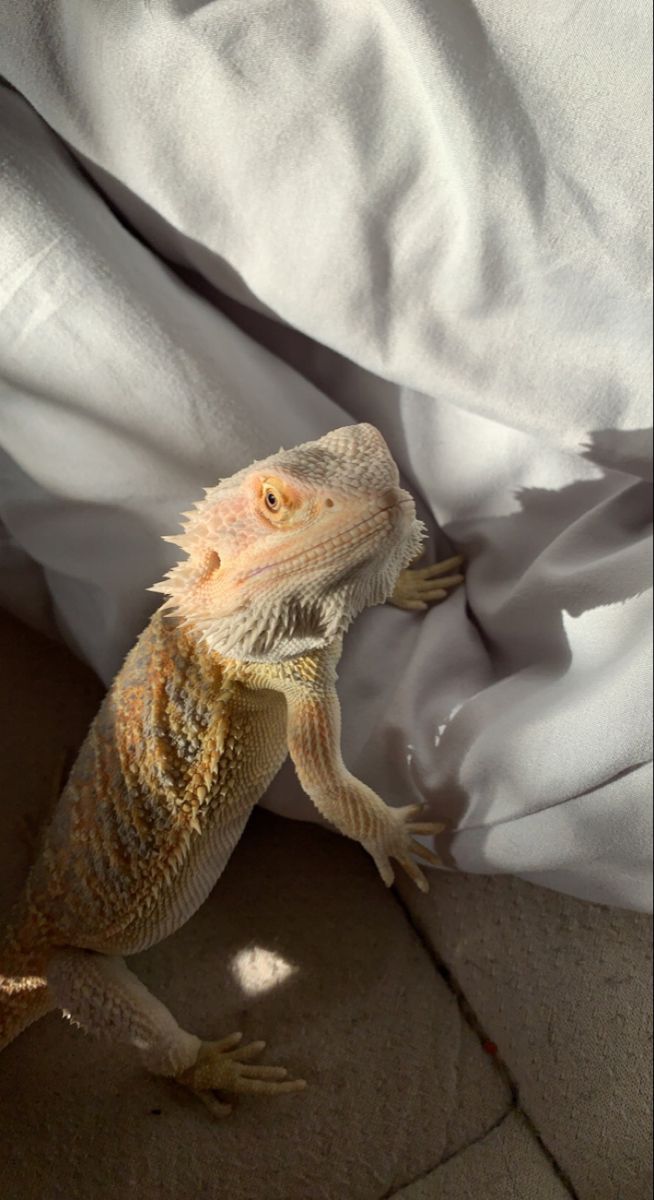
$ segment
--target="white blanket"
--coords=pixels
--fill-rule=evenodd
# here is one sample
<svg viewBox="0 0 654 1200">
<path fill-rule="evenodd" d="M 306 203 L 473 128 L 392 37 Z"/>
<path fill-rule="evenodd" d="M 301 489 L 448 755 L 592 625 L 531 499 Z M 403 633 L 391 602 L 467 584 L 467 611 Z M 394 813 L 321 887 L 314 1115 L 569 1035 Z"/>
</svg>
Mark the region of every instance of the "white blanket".
<svg viewBox="0 0 654 1200">
<path fill-rule="evenodd" d="M 381 608 L 365 613 L 347 639 L 341 674 L 345 757 L 351 769 L 396 804 L 417 796 L 451 826 L 438 842 L 450 867 L 510 873 L 590 899 L 642 909 L 651 906 L 651 580 L 650 423 L 649 16 L 641 0 L 550 0 L 541 6 L 508 0 L 113 0 L 0 0 L 0 71 L 12 87 L 0 89 L 0 521 L 0 598 L 24 617 L 44 623 L 49 595 L 55 625 L 108 682 L 156 601 L 146 591 L 172 560 L 160 537 L 203 488 L 257 457 L 351 420 L 368 419 L 383 431 L 432 531 L 431 552 L 459 548 L 469 560 L 466 589 L 423 618 Z M 287 815 L 315 818 L 289 769 L 282 772 L 265 803 Z"/>
</svg>

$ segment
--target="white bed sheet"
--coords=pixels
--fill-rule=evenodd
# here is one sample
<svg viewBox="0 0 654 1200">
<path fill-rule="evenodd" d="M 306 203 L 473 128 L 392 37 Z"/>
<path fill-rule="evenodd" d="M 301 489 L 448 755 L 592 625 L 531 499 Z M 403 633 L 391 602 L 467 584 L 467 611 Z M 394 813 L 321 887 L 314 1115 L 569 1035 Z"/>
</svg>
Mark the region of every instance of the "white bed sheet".
<svg viewBox="0 0 654 1200">
<path fill-rule="evenodd" d="M 420 796 L 452 828 L 438 840 L 447 862 L 464 870 L 509 872 L 590 899 L 643 909 L 651 904 L 651 425 L 651 157 L 648 143 L 649 15 L 639 2 L 553 0 L 540 8 L 510 0 L 204 3 L 79 0 L 0 0 L 0 71 L 12 87 L 0 90 L 1 231 L 0 324 L 0 597 L 23 616 L 44 623 L 46 588 L 57 627 L 108 682 L 156 601 L 145 591 L 172 559 L 160 540 L 202 488 L 266 452 L 310 438 L 350 419 L 369 419 L 385 433 L 432 532 L 432 551 L 461 548 L 469 561 L 466 589 L 423 619 L 382 608 L 363 615 L 347 640 L 341 675 L 347 764 L 393 803 Z M 283 770 L 265 803 L 287 815 L 316 818 L 289 769 Z"/>
</svg>

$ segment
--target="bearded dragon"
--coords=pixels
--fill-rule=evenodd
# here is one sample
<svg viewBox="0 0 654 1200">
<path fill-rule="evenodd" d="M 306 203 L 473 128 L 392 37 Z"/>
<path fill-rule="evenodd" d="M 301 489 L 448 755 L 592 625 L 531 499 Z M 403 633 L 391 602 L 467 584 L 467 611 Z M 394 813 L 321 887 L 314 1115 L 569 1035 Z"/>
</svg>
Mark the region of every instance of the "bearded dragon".
<svg viewBox="0 0 654 1200">
<path fill-rule="evenodd" d="M 413 856 L 437 864 L 438 858 L 413 836 L 436 833 L 442 826 L 417 820 L 418 807 L 392 808 L 346 770 L 340 751 L 340 708 L 335 687 L 344 631 L 363 608 L 389 600 L 409 610 L 422 610 L 461 581 L 459 557 L 420 569 L 410 569 L 424 537 L 412 498 L 399 486 L 399 472 L 380 433 L 360 423 L 258 462 L 214 486 L 185 518 L 182 535 L 169 538 L 187 554 L 154 589 L 167 596 L 126 658 L 93 723 L 50 820 L 23 891 L 11 915 L 0 953 L 0 1049 L 38 1017 L 58 1007 L 86 1030 L 135 1046 L 148 1070 L 174 1079 L 199 1096 L 216 1117 L 231 1112 L 230 1093 L 290 1093 L 306 1086 L 281 1067 L 255 1063 L 265 1043 L 241 1044 L 241 1033 L 206 1042 L 186 1031 L 125 965 L 124 957 L 143 951 L 177 930 L 201 905 L 222 873 L 252 810 L 290 753 L 303 788 L 321 813 L 345 836 L 358 840 L 372 856 L 386 885 L 392 884 L 394 858 L 424 891 L 427 883 Z"/>
</svg>

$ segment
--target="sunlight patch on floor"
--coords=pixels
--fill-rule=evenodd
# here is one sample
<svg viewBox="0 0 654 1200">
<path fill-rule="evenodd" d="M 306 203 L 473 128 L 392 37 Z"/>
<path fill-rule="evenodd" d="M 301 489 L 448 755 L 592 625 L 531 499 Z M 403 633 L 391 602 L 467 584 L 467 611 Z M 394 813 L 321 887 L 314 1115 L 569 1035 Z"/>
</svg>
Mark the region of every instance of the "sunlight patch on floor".
<svg viewBox="0 0 654 1200">
<path fill-rule="evenodd" d="M 230 969 L 245 993 L 250 996 L 259 995 L 273 989 L 297 972 L 297 968 L 276 952 L 256 946 L 245 948 L 236 954 L 230 965 Z"/>
</svg>

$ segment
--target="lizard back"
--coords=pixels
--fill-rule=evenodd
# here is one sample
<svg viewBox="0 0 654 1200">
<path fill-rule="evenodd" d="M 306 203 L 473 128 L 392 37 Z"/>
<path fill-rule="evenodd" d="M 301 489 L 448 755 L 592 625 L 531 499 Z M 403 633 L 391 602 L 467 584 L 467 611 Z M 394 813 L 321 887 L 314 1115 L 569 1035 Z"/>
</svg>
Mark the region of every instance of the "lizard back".
<svg viewBox="0 0 654 1200">
<path fill-rule="evenodd" d="M 225 865 L 253 808 L 286 757 L 285 699 L 275 690 L 247 687 L 231 669 L 232 665 L 158 611 L 127 657 L 91 727 L 46 830 L 26 887 L 22 908 L 30 917 L 19 938 L 24 949 L 29 945 L 76 945 L 108 953 L 133 953 L 159 941 L 184 923 L 205 899 Z"/>
</svg>

